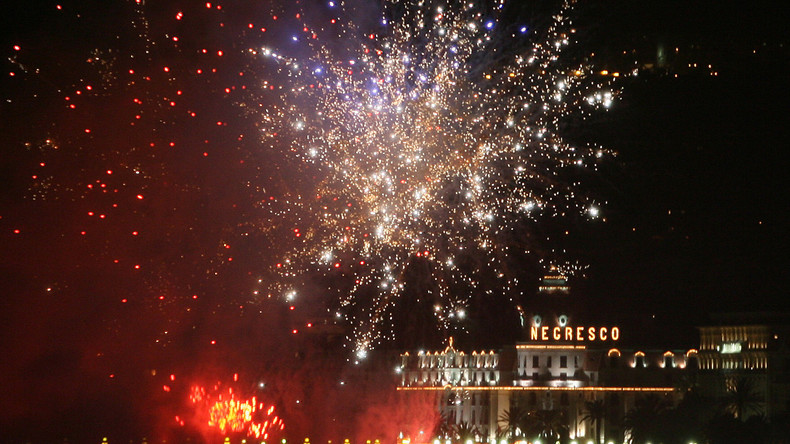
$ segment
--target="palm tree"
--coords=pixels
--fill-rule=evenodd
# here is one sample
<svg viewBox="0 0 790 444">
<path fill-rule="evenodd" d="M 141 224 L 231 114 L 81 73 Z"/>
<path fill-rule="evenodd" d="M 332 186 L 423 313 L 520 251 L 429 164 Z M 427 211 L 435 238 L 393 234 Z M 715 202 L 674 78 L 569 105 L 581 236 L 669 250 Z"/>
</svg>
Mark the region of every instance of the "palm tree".
<svg viewBox="0 0 790 444">
<path fill-rule="evenodd" d="M 453 433 L 458 441 L 463 444 L 470 440 L 475 441 L 477 432 L 477 430 L 475 426 L 465 421 L 463 423 L 457 424 L 453 426 Z"/>
<path fill-rule="evenodd" d="M 734 418 L 742 420 L 750 414 L 758 414 L 762 413 L 761 404 L 761 400 L 754 388 L 753 381 L 749 378 L 745 377 L 741 377 L 733 380 L 728 389 L 728 393 L 724 400 L 724 410 L 733 415 Z"/>
<path fill-rule="evenodd" d="M 452 434 L 453 430 L 453 426 L 446 412 L 440 412 L 440 417 L 436 424 L 433 435 L 446 438 Z"/>
<path fill-rule="evenodd" d="M 671 424 L 676 436 L 683 436 L 687 438 L 689 442 L 703 442 L 704 426 L 713 416 L 716 411 L 716 406 L 712 399 L 704 396 L 696 386 L 695 386 L 685 392 L 681 401 L 672 409 L 666 412 L 667 424 Z"/>
<path fill-rule="evenodd" d="M 581 421 L 589 421 L 595 430 L 594 437 L 595 443 L 601 443 L 601 438 L 600 433 L 602 429 L 602 425 L 607 415 L 606 405 L 603 400 L 597 400 L 593 401 L 585 401 L 585 416 L 581 417 Z"/>
<path fill-rule="evenodd" d="M 499 443 L 503 441 L 511 442 L 515 441 L 507 430 L 500 427 L 496 427 L 498 428 L 495 431 L 494 438 L 494 442 Z"/>
<path fill-rule="evenodd" d="M 657 434 L 661 431 L 660 421 L 668 406 L 665 400 L 656 395 L 651 395 L 636 400 L 633 408 L 629 410 L 624 419 L 624 429 L 630 433 L 629 443 L 643 443 L 655 439 Z"/>
<path fill-rule="evenodd" d="M 544 438 L 549 442 L 554 442 L 558 440 L 563 440 L 567 437 L 569 430 L 568 424 L 565 419 L 565 415 L 560 410 L 539 410 L 530 413 L 527 417 L 527 428 L 531 434 L 536 434 L 539 438 Z"/>
<path fill-rule="evenodd" d="M 528 413 L 528 411 L 517 405 L 512 405 L 509 409 L 505 410 L 498 419 L 499 427 L 508 437 L 511 440 L 524 433 L 524 423 Z"/>
</svg>

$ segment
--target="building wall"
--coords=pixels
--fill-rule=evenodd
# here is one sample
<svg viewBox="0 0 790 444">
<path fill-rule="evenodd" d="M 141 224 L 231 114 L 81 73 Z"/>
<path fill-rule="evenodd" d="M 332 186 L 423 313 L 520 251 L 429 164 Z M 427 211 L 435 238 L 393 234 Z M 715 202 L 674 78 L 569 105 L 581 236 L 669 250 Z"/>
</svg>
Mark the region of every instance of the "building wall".
<svg viewBox="0 0 790 444">
<path fill-rule="evenodd" d="M 763 414 L 769 417 L 789 412 L 790 398 L 790 349 L 788 342 L 790 331 L 786 322 L 774 324 L 724 325 L 700 327 L 700 375 L 699 379 L 700 387 L 704 394 L 722 403 L 726 404 L 730 392 L 743 384 L 756 400 L 756 403 L 744 412 L 744 416 Z"/>
</svg>

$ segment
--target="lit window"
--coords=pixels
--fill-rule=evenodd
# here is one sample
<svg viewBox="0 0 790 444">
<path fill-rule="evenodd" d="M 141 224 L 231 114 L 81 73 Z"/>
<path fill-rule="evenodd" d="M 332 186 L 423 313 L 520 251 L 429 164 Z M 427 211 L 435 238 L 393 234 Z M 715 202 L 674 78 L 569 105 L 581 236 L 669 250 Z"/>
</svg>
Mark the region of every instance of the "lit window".
<svg viewBox="0 0 790 444">
<path fill-rule="evenodd" d="M 619 350 L 615 348 L 612 348 L 608 353 L 609 360 L 609 364 L 611 368 L 617 367 L 619 362 L 619 358 L 621 354 Z"/>
<path fill-rule="evenodd" d="M 671 351 L 667 351 L 664 355 L 664 368 L 674 368 L 675 365 L 674 360 L 674 355 Z"/>
<path fill-rule="evenodd" d="M 742 349 L 742 344 L 739 342 L 725 342 L 718 347 L 720 353 L 725 354 L 729 354 L 740 353 Z"/>
<path fill-rule="evenodd" d="M 691 369 L 695 369 L 699 368 L 698 351 L 695 349 L 690 349 L 686 354 L 686 367 Z"/>
<path fill-rule="evenodd" d="M 643 352 L 639 351 L 640 352 L 636 352 L 635 357 L 634 366 L 637 368 L 644 368 L 645 366 L 645 355 Z"/>
</svg>

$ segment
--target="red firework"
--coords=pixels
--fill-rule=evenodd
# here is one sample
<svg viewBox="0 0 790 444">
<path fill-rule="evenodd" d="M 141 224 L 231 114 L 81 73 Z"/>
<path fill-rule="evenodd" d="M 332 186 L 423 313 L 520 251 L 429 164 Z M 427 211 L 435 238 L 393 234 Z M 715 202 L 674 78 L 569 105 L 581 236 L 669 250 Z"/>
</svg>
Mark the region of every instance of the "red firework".
<svg viewBox="0 0 790 444">
<path fill-rule="evenodd" d="M 189 400 L 196 409 L 198 420 L 212 429 L 216 429 L 221 434 L 241 433 L 257 438 L 268 439 L 270 431 L 279 431 L 284 429 L 284 423 L 274 412 L 274 406 L 267 406 L 254 396 L 248 399 L 241 397 L 230 387 L 225 390 L 221 390 L 218 382 L 210 393 L 204 386 L 191 386 Z M 176 421 L 183 425 L 183 421 L 177 416 Z"/>
</svg>

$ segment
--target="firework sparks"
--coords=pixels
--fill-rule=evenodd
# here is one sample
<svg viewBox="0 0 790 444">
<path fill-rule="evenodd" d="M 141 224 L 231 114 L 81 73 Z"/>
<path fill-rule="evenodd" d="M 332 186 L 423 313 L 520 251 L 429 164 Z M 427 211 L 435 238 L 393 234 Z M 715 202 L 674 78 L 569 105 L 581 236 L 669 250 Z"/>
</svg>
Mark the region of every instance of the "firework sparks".
<svg viewBox="0 0 790 444">
<path fill-rule="evenodd" d="M 579 147 L 565 141 L 559 127 L 563 118 L 609 107 L 618 94 L 608 86 L 613 78 L 584 65 L 570 66 L 559 58 L 575 33 L 568 18 L 572 4 L 566 1 L 545 34 L 547 39 L 508 53 L 500 41 L 507 35 L 516 40 L 527 28 L 504 23 L 504 2 L 495 2 L 493 9 L 470 3 L 457 7 L 417 1 L 384 5 L 380 26 L 368 31 L 351 19 L 331 20 L 345 38 L 342 52 L 308 23 L 291 39 L 311 55 L 291 58 L 287 52 L 268 48 L 250 49 L 262 65 L 278 70 L 278 93 L 261 98 L 259 125 L 263 144 L 296 159 L 317 178 L 314 198 L 297 197 L 287 202 L 265 202 L 272 221 L 293 217 L 294 235 L 302 241 L 275 265 L 286 282 L 310 270 L 341 271 L 354 275 L 354 285 L 339 300 L 339 312 L 352 323 L 354 348 L 359 358 L 384 337 L 390 310 L 404 289 L 404 272 L 415 258 L 429 262 L 431 278 L 437 288 L 435 315 L 443 326 L 463 312 L 471 296 L 479 290 L 482 269 L 492 270 L 508 289 L 519 279 L 502 271 L 514 232 L 529 221 L 573 213 L 596 219 L 601 213 L 600 203 L 586 197 L 579 182 L 560 179 L 574 169 L 593 169 L 607 152 L 599 147 Z M 276 81 L 264 81 L 262 94 L 268 94 Z M 460 266 L 474 256 L 480 265 Z M 510 26 L 513 33 L 497 28 Z"/>
<path fill-rule="evenodd" d="M 213 391 L 207 391 L 203 386 L 193 386 L 190 391 L 189 400 L 198 411 L 198 417 L 210 428 L 218 430 L 220 434 L 240 433 L 258 438 L 267 439 L 271 431 L 280 431 L 284 429 L 284 422 L 274 414 L 274 406 L 266 406 L 255 397 L 248 399 L 241 399 L 231 387 L 224 391 L 219 390 L 221 383 L 216 384 Z M 175 419 L 180 425 L 184 425 L 183 420 L 179 417 Z"/>
</svg>

